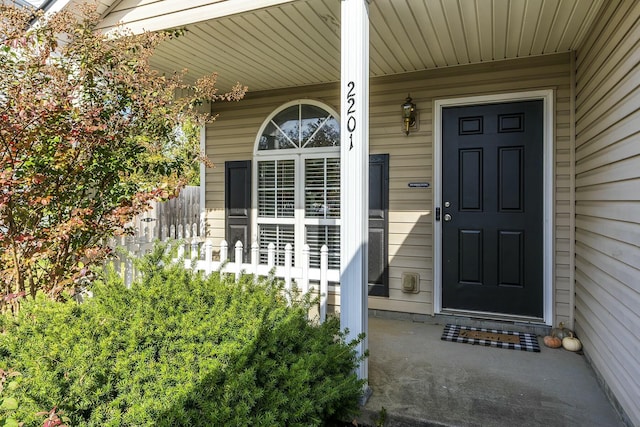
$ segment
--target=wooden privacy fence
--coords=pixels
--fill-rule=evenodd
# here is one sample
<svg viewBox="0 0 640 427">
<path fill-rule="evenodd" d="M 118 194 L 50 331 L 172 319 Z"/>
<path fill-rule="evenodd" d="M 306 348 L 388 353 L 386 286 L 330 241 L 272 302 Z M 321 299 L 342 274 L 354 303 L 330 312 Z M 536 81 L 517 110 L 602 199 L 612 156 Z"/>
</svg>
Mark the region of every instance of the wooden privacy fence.
<svg viewBox="0 0 640 427">
<path fill-rule="evenodd" d="M 294 266 L 293 259 L 293 249 L 290 243 L 286 245 L 284 251 L 284 261 L 282 265 L 276 265 L 275 260 L 277 255 L 274 243 L 269 243 L 267 250 L 267 264 L 259 263 L 260 248 L 257 242 L 251 246 L 251 263 L 243 263 L 243 245 L 241 241 L 237 242 L 233 248 L 234 256 L 232 261 L 229 257 L 229 247 L 225 239 L 219 244 L 219 258 L 214 261 L 214 244 L 210 239 L 204 240 L 197 237 L 192 237 L 184 240 L 164 240 L 171 245 L 177 245 L 177 257 L 173 262 L 183 262 L 186 268 L 202 271 L 207 275 L 219 270 L 221 274 L 232 274 L 238 280 L 241 274 L 250 274 L 257 278 L 261 276 L 268 276 L 273 270 L 275 277 L 284 280 L 286 291 L 291 291 L 295 285 L 302 293 L 311 292 L 319 292 L 320 299 L 319 314 L 321 323 L 326 319 L 328 296 L 329 282 L 339 282 L 339 270 L 328 268 L 328 246 L 322 245 L 320 252 L 320 268 L 311 267 L 310 263 L 311 253 L 309 245 L 304 245 L 302 251 L 302 259 L 298 261 L 298 266 Z M 124 278 L 126 285 L 130 287 L 138 273 L 135 269 L 131 258 L 142 256 L 153 248 L 154 242 L 150 239 L 144 241 L 129 237 L 115 245 L 125 248 L 130 256 L 113 262 L 115 268 Z"/>
<path fill-rule="evenodd" d="M 151 202 L 151 209 L 136 217 L 132 222 L 137 238 L 145 241 L 158 240 L 191 238 L 205 236 L 204 223 L 201 219 L 200 210 L 200 186 L 185 186 L 176 198 L 162 202 Z"/>
</svg>

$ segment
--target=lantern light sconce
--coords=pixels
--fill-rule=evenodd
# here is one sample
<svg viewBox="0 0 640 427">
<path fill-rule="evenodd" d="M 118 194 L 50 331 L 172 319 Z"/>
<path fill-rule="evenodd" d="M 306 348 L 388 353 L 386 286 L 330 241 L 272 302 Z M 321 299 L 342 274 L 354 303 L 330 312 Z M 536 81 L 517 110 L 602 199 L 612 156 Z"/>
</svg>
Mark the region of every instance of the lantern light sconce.
<svg viewBox="0 0 640 427">
<path fill-rule="evenodd" d="M 410 129 L 417 130 L 417 125 L 416 115 L 417 113 L 416 108 L 416 104 L 412 102 L 412 98 L 408 95 L 405 101 L 402 105 L 402 113 L 404 126 L 403 127 L 406 135 L 409 135 Z"/>
</svg>

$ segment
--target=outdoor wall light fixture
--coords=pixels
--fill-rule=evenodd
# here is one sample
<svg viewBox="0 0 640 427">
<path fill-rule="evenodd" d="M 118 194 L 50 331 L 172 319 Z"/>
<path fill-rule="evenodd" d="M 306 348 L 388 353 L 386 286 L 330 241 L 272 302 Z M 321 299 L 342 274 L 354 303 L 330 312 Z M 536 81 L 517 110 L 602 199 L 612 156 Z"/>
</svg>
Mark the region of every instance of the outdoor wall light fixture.
<svg viewBox="0 0 640 427">
<path fill-rule="evenodd" d="M 416 104 L 412 103 L 412 98 L 408 95 L 405 101 L 402 105 L 402 113 L 404 124 L 404 131 L 408 136 L 411 128 L 416 129 Z"/>
</svg>

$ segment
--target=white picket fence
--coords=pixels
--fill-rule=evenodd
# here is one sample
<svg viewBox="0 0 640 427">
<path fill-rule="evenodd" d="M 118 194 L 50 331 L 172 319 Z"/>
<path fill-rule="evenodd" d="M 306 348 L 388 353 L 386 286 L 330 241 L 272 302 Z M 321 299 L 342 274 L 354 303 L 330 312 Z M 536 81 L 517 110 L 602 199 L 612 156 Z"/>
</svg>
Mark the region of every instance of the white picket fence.
<svg viewBox="0 0 640 427">
<path fill-rule="evenodd" d="M 296 267 L 293 262 L 293 247 L 288 243 L 284 250 L 284 265 L 276 265 L 276 252 L 274 243 L 269 243 L 267 250 L 267 264 L 259 264 L 260 247 L 255 241 L 251 248 L 251 263 L 243 263 L 243 245 L 240 240 L 235 244 L 233 261 L 229 257 L 229 246 L 224 239 L 219 245 L 218 256 L 214 258 L 214 242 L 210 239 L 203 239 L 194 234 L 181 240 L 167 239 L 164 241 L 171 245 L 177 245 L 177 257 L 173 262 L 184 262 L 185 268 L 190 268 L 210 274 L 218 270 L 223 274 L 233 274 L 237 281 L 242 274 L 250 274 L 255 277 L 268 276 L 273 270 L 275 277 L 283 280 L 287 291 L 292 291 L 294 286 L 302 292 L 318 292 L 320 297 L 319 314 L 321 323 L 326 319 L 329 289 L 329 282 L 339 282 L 340 270 L 328 268 L 328 247 L 324 244 L 320 251 L 320 268 L 311 268 L 310 261 L 311 253 L 309 245 L 303 245 L 302 258 Z M 110 242 L 113 248 L 119 246 L 128 252 L 130 256 L 113 261 L 114 268 L 123 276 L 126 285 L 130 286 L 138 275 L 130 257 L 139 257 L 150 251 L 155 244 L 150 233 L 138 237 L 130 236 Z"/>
</svg>

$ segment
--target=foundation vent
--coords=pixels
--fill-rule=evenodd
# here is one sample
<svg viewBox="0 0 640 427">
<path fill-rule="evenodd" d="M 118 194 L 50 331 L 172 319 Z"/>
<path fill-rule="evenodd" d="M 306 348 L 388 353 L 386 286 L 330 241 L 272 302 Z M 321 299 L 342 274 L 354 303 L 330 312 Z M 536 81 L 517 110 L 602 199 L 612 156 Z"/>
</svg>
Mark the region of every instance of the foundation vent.
<svg viewBox="0 0 640 427">
<path fill-rule="evenodd" d="M 419 274 L 410 272 L 403 272 L 401 278 L 402 288 L 402 292 L 407 293 L 419 293 Z"/>
</svg>

